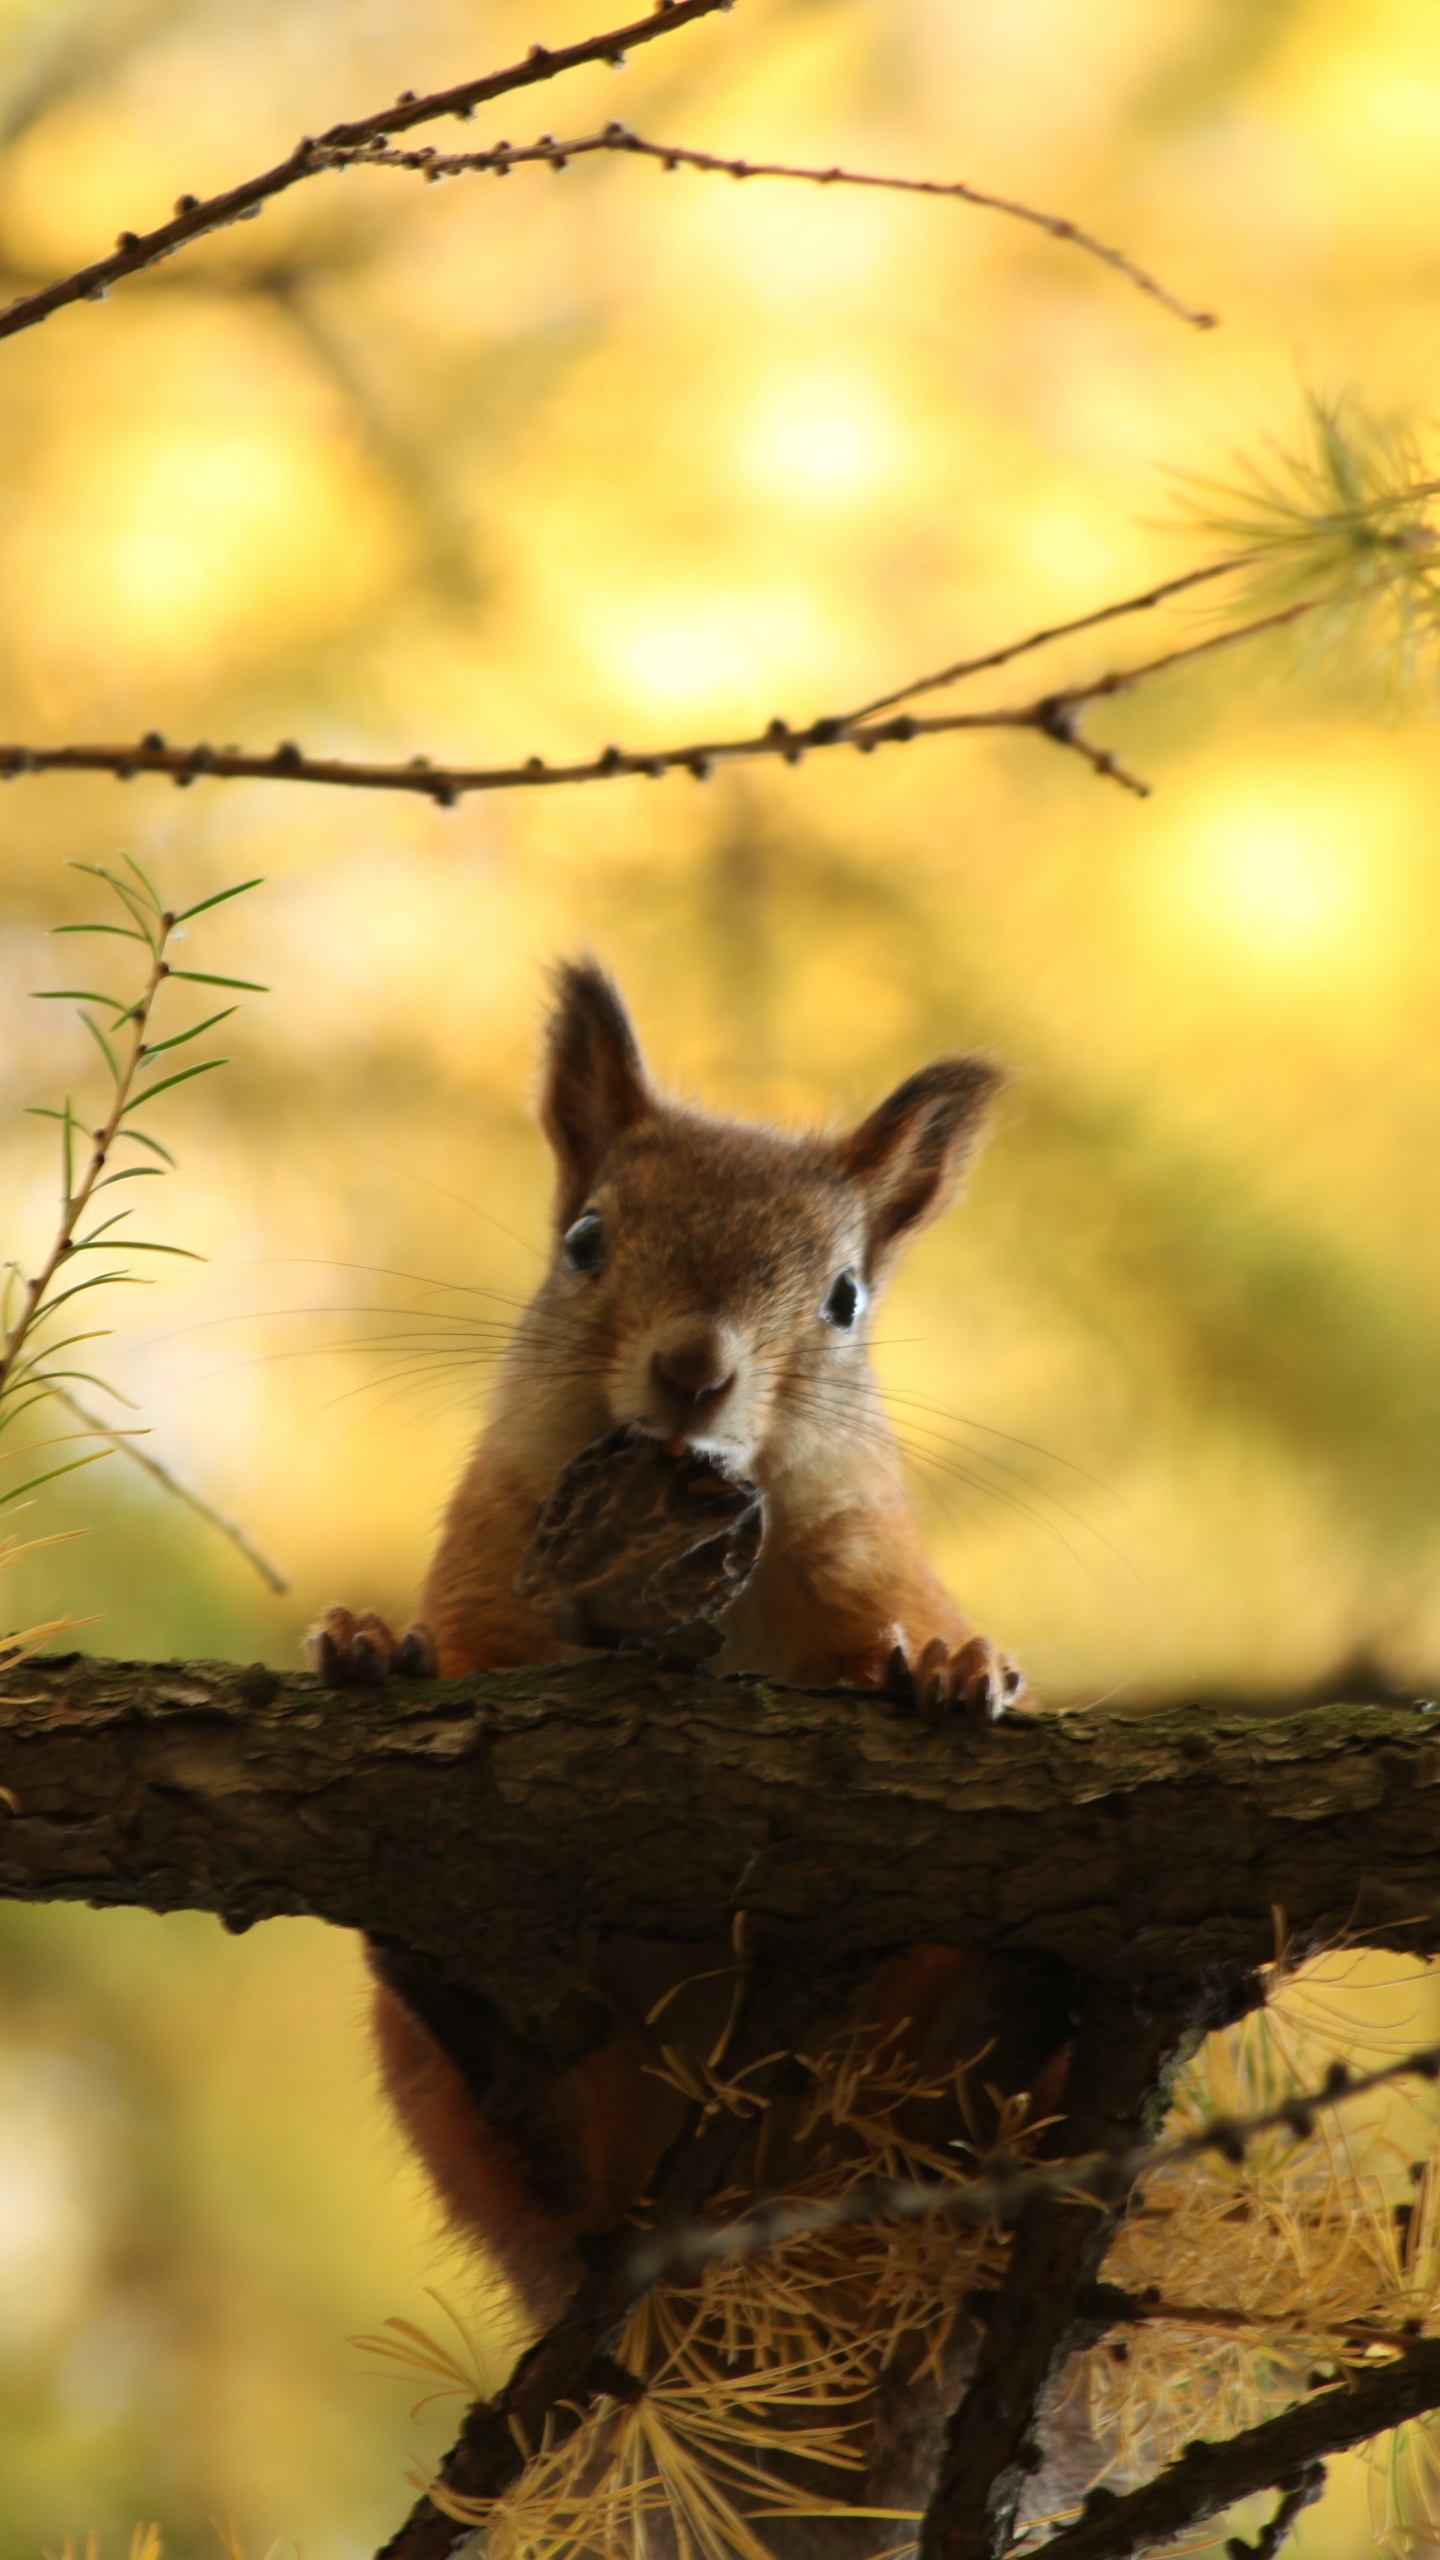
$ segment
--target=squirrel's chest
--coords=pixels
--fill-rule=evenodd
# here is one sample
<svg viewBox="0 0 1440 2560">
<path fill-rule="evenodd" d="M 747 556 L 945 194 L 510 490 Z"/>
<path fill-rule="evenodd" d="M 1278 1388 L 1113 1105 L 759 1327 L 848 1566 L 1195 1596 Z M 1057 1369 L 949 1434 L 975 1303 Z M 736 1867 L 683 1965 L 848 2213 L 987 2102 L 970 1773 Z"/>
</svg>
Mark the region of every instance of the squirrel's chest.
<svg viewBox="0 0 1440 2560">
<path fill-rule="evenodd" d="M 767 1542 L 750 1583 L 721 1620 L 727 1643 L 715 1666 L 721 1673 L 746 1672 L 787 1682 L 816 1683 L 857 1676 L 852 1666 L 871 1649 L 880 1634 L 880 1559 L 866 1523 L 842 1513 L 802 1536 L 792 1529 Z"/>
</svg>

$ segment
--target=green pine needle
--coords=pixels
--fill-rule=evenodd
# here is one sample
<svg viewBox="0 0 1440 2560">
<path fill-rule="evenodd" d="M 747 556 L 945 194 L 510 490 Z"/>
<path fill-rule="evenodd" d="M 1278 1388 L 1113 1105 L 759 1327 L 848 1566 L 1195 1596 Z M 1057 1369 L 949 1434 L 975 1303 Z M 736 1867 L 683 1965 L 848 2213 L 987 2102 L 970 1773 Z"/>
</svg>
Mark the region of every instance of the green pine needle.
<svg viewBox="0 0 1440 2560">
<path fill-rule="evenodd" d="M 1342 650 L 1349 666 L 1367 665 L 1405 681 L 1440 670 L 1440 485 L 1412 426 L 1377 419 L 1350 393 L 1330 397 L 1307 393 L 1305 434 L 1293 451 L 1275 444 L 1266 463 L 1249 463 L 1235 485 L 1191 480 L 1190 519 L 1221 544 L 1246 573 L 1244 609 L 1250 613 L 1297 602 L 1313 603 L 1312 640 L 1330 652 Z"/>
<path fill-rule="evenodd" d="M 96 863 L 73 865 L 116 899 L 127 922 L 93 920 L 54 928 L 62 932 L 103 932 L 139 945 L 151 961 L 138 992 L 129 998 L 77 987 L 39 991 L 46 999 L 72 1002 L 102 1057 L 113 1090 L 98 1127 L 86 1126 L 67 1096 L 63 1110 L 32 1104 L 30 1111 L 59 1124 L 62 1180 L 57 1232 L 30 1279 L 15 1262 L 0 1266 L 0 1435 L 49 1401 L 57 1401 L 82 1424 L 79 1435 L 105 1444 L 13 1484 L 0 1482 L 0 1510 L 97 1458 L 117 1449 L 229 1539 L 275 1590 L 285 1581 L 239 1529 L 156 1461 L 133 1446 L 134 1432 L 114 1427 L 75 1400 L 75 1384 L 117 1397 L 119 1391 L 90 1371 L 58 1367 L 56 1355 L 100 1333 L 84 1331 L 55 1339 L 54 1320 L 74 1299 L 93 1290 L 148 1284 L 121 1263 L 73 1280 L 67 1274 L 81 1255 L 98 1254 L 106 1261 L 155 1254 L 200 1261 L 187 1247 L 113 1232 L 132 1216 L 126 1207 L 84 1224 L 101 1191 L 116 1182 L 161 1177 L 175 1161 L 161 1141 L 132 1126 L 132 1114 L 177 1087 L 228 1063 L 212 1057 L 172 1067 L 173 1053 L 213 1032 L 237 1010 L 233 1004 L 162 1036 L 150 1038 L 156 1004 L 171 1000 L 169 982 L 263 993 L 255 983 L 200 970 L 173 970 L 165 954 L 177 926 L 260 884 L 255 879 L 232 885 L 176 914 L 165 908 L 158 888 L 132 855 L 122 853 L 129 880 Z M 127 1139 L 160 1161 L 110 1167 L 110 1154 Z M 91 1004 L 112 1014 L 107 1031 L 84 1009 Z M 152 1079 L 157 1063 L 168 1071 Z"/>
</svg>

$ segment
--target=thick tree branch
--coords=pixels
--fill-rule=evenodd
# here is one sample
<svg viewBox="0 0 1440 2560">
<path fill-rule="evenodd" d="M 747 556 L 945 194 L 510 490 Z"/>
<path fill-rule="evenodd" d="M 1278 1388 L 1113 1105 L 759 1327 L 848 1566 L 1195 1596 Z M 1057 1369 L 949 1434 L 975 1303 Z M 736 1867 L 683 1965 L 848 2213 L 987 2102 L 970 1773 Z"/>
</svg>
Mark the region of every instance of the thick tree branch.
<svg viewBox="0 0 1440 2560">
<path fill-rule="evenodd" d="M 1047 2394 L 1081 2332 L 1080 2296 L 1099 2271 L 1127 2185 L 1120 2180 L 1108 2209 L 1100 2209 L 1093 2194 L 1037 2195 L 1021 2210 L 1004 2278 L 986 2305 L 977 2368 L 947 2430 L 937 2482 L 920 2541 L 921 2560 L 1000 2560 L 1010 2546 L 1026 2481 L 1042 2460 L 1035 2437 Z M 1124 2147 L 1159 2120 L 1169 2066 L 1212 2020 L 1196 1985 L 1177 1985 L 1161 2000 L 1137 2003 L 1115 1985 L 1091 1991 L 1081 2018 L 1066 2090 L 1065 2122 L 1053 2130 L 1057 2148 L 1108 2142 Z"/>
<path fill-rule="evenodd" d="M 276 1912 L 305 1912 L 392 1939 L 480 1997 L 539 2060 L 570 2061 L 612 2032 L 594 1951 L 614 1935 L 713 1944 L 743 1909 L 755 1958 L 757 2051 L 799 2041 L 888 1950 L 934 1941 L 1058 1960 L 1107 2030 L 1077 2065 L 1073 2104 L 1094 2132 L 1134 2117 L 1179 2035 L 1214 2016 L 1273 1951 L 1276 1905 L 1297 1952 L 1349 1933 L 1425 1953 L 1440 1949 L 1440 1887 L 1432 1851 L 1440 1737 L 1432 1701 L 1365 1706 L 1253 1701 L 1022 1717 L 989 1731 L 930 1727 L 878 1695 L 773 1689 L 630 1655 L 462 1681 L 339 1693 L 256 1666 L 20 1660 L 0 1674 L 0 1893 L 213 1910 L 233 1929 Z M 948 2479 L 965 2505 L 936 2510 L 945 2550 L 986 2550 L 1012 2510 L 1048 2379 L 1081 2321 L 1106 2218 L 1090 2204 L 1046 2197 L 1020 2218 L 1015 2255 L 1044 2259 L 1012 2288 L 1046 2304 L 1017 2366 L 1001 2306 L 988 2316 L 990 2397 L 1005 2400 L 998 2431 L 961 2417 Z M 588 2394 L 644 2272 L 625 2229 L 598 2244 L 581 2294 L 493 2411 L 474 2411 L 447 2468 L 452 2493 L 493 2496 L 519 2459 L 510 2417 L 532 2441 L 549 2406 Z M 1394 2390 L 1440 2399 L 1440 2373 L 1410 2358 L 1295 2414 L 1313 2428 L 1298 2447 L 1264 2430 L 1264 2453 L 1198 2455 L 1140 2497 L 1187 2521 L 1395 2420 Z M 716 2116 L 673 2153 L 660 2188 L 665 2221 L 693 2218 L 723 2169 L 732 2130 Z M 1155 2539 L 1151 2506 L 1124 2501 L 1131 2540 L 1075 2543 L 1107 2523 L 1093 2515 L 1056 2541 L 1057 2560 L 1102 2560 Z M 395 2560 L 438 2560 L 456 2527 L 423 2504 L 395 2548 Z M 761 1996 L 779 1984 L 783 2029 Z"/>
<path fill-rule="evenodd" d="M 1051 1956 L 1085 1978 L 1167 1993 L 1177 1981 L 1237 1979 L 1272 1956 L 1277 1905 L 1299 1951 L 1349 1934 L 1420 1952 L 1440 1951 L 1440 1879 L 1433 1854 L 1440 1726 L 1428 1705 L 1174 1705 L 1016 1718 L 988 1732 L 930 1728 L 877 1695 L 776 1689 L 628 1656 L 371 1693 L 325 1693 L 312 1677 L 216 1664 L 19 1663 L 0 1677 L 0 1780 L 19 1809 L 0 1818 L 0 1893 L 213 1911 L 234 1929 L 278 1912 L 304 1912 L 395 1938 L 491 1999 L 512 2029 L 565 2056 L 606 2032 L 587 1948 L 618 1931 L 695 1944 L 728 1937 L 737 1908 L 762 1961 L 782 1954 L 830 1981 L 882 1950 L 934 1940 Z"/>
<path fill-rule="evenodd" d="M 825 715 L 798 729 L 778 715 L 759 733 L 638 751 L 609 746 L 597 758 L 566 764 L 548 764 L 538 756 L 504 766 L 443 765 L 421 756 L 400 764 L 308 756 L 292 741 L 265 755 L 209 745 L 174 749 L 154 730 L 132 745 L 0 746 L 0 781 L 48 771 L 102 771 L 126 782 L 145 772 L 166 775 L 183 788 L 202 778 L 267 780 L 410 793 L 449 807 L 468 794 L 614 780 L 623 776 L 657 779 L 682 769 L 703 782 L 717 765 L 766 760 L 797 764 L 810 752 L 848 746 L 866 754 L 926 737 L 979 730 L 1031 732 L 1081 756 L 1096 773 L 1143 798 L 1151 787 L 1085 734 L 1082 716 L 1093 703 L 1132 691 L 1149 679 L 1244 640 L 1283 628 L 1317 610 L 1326 599 L 1315 596 L 1077 685 L 1054 690 L 1028 703 L 930 715 Z M 937 687 L 1075 629 L 1127 612 L 1237 564 L 1227 562 L 1173 581 L 1146 598 L 1096 614 L 900 689 L 892 700 Z"/>
<path fill-rule="evenodd" d="M 539 164 L 560 171 L 575 159 L 599 153 L 621 152 L 650 159 L 670 172 L 680 167 L 739 180 L 758 177 L 901 193 L 960 202 L 1016 219 L 1099 260 L 1183 321 L 1204 330 L 1217 325 L 1217 315 L 1183 301 L 1135 261 L 1070 220 L 963 182 L 866 173 L 839 166 L 817 167 L 774 161 L 757 161 L 646 139 L 613 120 L 599 132 L 562 140 L 546 134 L 532 144 L 513 146 L 506 140 L 479 152 L 447 154 L 425 145 L 415 150 L 396 149 L 383 140 L 351 149 L 327 148 L 329 167 L 388 167 L 418 172 L 431 182 L 468 175 L 508 176 L 515 168 Z"/>
<path fill-rule="evenodd" d="M 112 286 L 170 256 L 196 240 L 258 215 L 265 203 L 334 165 L 331 154 L 385 141 L 391 135 L 449 115 L 468 119 L 477 105 L 597 61 L 621 64 L 627 52 L 703 17 L 731 7 L 734 0 L 661 0 L 651 15 L 555 51 L 536 44 L 523 62 L 422 97 L 407 91 L 393 105 L 302 138 L 288 158 L 259 175 L 211 197 L 179 196 L 172 219 L 146 233 L 121 231 L 114 252 L 41 289 L 24 294 L 0 314 L 0 339 L 20 333 L 77 301 L 103 299 Z"/>
</svg>

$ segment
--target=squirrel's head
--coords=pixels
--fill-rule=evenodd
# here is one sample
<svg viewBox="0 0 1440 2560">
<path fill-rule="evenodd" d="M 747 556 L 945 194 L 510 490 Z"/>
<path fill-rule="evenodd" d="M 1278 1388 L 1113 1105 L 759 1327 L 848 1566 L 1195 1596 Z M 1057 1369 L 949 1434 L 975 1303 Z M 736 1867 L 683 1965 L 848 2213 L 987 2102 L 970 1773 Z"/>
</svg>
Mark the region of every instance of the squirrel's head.
<svg viewBox="0 0 1440 2560">
<path fill-rule="evenodd" d="M 867 1314 L 910 1238 L 952 1200 L 1003 1074 L 980 1057 L 942 1058 L 909 1078 L 846 1136 L 800 1135 L 715 1118 L 669 1103 L 653 1089 L 619 993 L 595 965 L 562 966 L 549 1027 L 542 1118 L 557 1164 L 555 1259 L 536 1309 L 553 1376 L 596 1389 L 589 1422 L 633 1424 L 663 1440 L 702 1446 L 762 1480 L 811 1446 L 819 1461 L 843 1434 L 868 1362 Z"/>
</svg>

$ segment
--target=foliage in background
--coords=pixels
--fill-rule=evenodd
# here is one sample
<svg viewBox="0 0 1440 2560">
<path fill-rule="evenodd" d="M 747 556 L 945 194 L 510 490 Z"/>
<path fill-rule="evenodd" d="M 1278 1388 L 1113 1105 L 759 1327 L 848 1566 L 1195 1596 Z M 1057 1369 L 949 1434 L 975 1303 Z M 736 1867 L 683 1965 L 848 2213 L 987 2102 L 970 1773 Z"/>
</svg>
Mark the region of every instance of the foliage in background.
<svg viewBox="0 0 1440 2560">
<path fill-rule="evenodd" d="M 534 1286 L 547 1176 L 526 1111 L 542 964 L 588 942 L 617 967 L 662 1074 L 737 1109 L 799 1120 L 856 1109 L 935 1049 L 985 1044 L 1018 1069 L 1012 1108 L 962 1213 L 927 1240 L 880 1329 L 937 1548 L 976 1612 L 1058 1690 L 1307 1677 L 1362 1640 L 1417 1668 L 1435 1662 L 1440 1394 L 1435 734 L 1395 723 L 1333 655 L 1276 640 L 1106 709 L 1106 733 L 1158 786 L 1143 809 L 1021 738 L 456 809 L 136 781 L 122 811 L 138 860 L 203 889 L 264 869 L 265 932 L 235 909 L 235 967 L 280 989 L 267 1052 L 190 1086 L 186 1239 L 211 1259 L 167 1268 L 164 1316 L 117 1328 L 106 1365 L 178 1458 L 296 1560 L 294 1598 L 268 1597 L 150 1486 L 99 1468 L 45 1487 L 37 1532 L 96 1521 L 86 1547 L 36 1549 L 11 1578 L 25 1619 L 94 1612 L 97 1649 L 292 1658 L 299 1626 L 339 1589 L 404 1609 L 509 1308 Z M 285 738 L 356 754 L 541 751 L 817 711 L 1145 585 L 1193 556 L 1194 531 L 1156 536 L 1166 468 L 1221 482 L 1264 421 L 1289 445 L 1294 376 L 1361 383 L 1375 417 L 1440 415 L 1429 248 L 1440 213 L 1440 35 L 1409 3 L 973 1 L 747 0 L 747 7 L 574 92 L 574 115 L 812 160 L 965 174 L 1069 208 L 1223 313 L 1195 339 L 1050 246 L 928 206 L 653 179 L 620 162 L 468 189 L 338 180 L 8 349 L 0 571 L 23 607 L 0 626 L 0 734 Z M 209 1923 L 4 1912 L 6 2121 L 33 2133 L 0 2151 L 0 2553 L 163 2513 L 169 2552 L 197 2560 L 222 2504 L 254 2545 L 299 2532 L 315 2560 L 356 2560 L 394 2520 L 405 2412 L 357 2401 L 339 2337 L 405 2307 L 433 2267 L 423 2210 L 380 2153 L 346 1948 L 289 1923 L 232 1946 Z M 592 25 L 584 0 L 422 0 L 403 13 L 290 0 L 219 13 L 197 0 L 3 0 L 0 261 L 18 291 L 190 188 L 221 184 L 329 118 Z M 117 786 L 76 777 L 9 788 L 2 990 L 14 1026 L 64 856 L 114 853 Z M 4 1196 L 28 1233 L 50 1217 L 43 1123 L 6 1126 Z M 40 1006 L 4 1056 L 5 1103 L 63 1085 L 67 1066 Z M 1369 2549 L 1370 2525 L 1341 2499 L 1303 2526 L 1310 2551 Z M 1155 616 L 1154 647 L 1212 631 L 1180 603 Z M 1095 673 L 1090 643 L 1060 650 L 1056 683 Z"/>
</svg>

